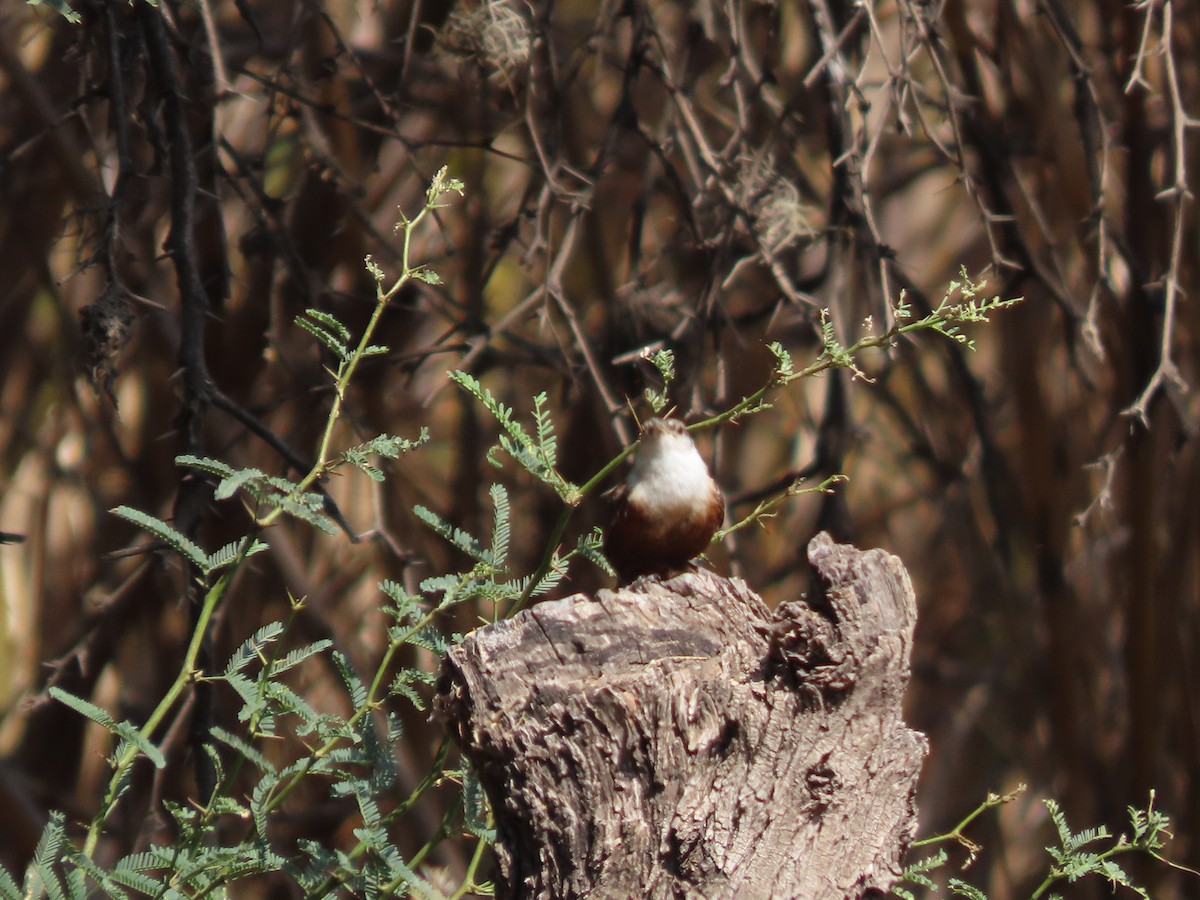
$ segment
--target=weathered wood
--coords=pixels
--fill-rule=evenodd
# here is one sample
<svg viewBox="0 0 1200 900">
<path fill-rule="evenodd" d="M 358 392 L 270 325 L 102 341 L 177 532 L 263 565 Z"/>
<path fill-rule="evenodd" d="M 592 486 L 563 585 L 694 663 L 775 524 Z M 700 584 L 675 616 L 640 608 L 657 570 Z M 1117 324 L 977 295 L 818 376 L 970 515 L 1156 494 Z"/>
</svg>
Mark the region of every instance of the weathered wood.
<svg viewBox="0 0 1200 900">
<path fill-rule="evenodd" d="M 823 598 L 785 602 L 773 615 L 743 583 L 700 570 L 665 580 L 643 579 L 625 589 L 549 602 L 475 632 L 449 654 L 438 705 L 481 779 L 495 812 L 501 897 L 762 897 L 847 898 L 890 889 L 899 872 L 899 859 L 917 827 L 913 798 L 926 744 L 923 736 L 906 727 L 901 716 L 916 609 L 911 583 L 899 559 L 880 551 L 862 552 L 820 534 L 809 545 L 809 557 L 826 586 Z"/>
</svg>

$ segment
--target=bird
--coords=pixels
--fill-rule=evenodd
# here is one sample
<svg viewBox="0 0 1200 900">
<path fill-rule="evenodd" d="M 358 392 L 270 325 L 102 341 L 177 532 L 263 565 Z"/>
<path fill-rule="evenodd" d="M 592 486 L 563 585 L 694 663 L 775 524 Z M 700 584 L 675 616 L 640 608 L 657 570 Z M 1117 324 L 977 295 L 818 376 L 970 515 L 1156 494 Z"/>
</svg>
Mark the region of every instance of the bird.
<svg viewBox="0 0 1200 900">
<path fill-rule="evenodd" d="M 683 423 L 671 418 L 654 418 L 645 422 L 633 465 L 624 483 L 608 493 L 615 507 L 605 541 L 605 554 L 623 584 L 643 575 L 667 575 L 685 568 L 691 560 L 705 549 L 724 520 L 725 508 L 723 495 Z"/>
</svg>

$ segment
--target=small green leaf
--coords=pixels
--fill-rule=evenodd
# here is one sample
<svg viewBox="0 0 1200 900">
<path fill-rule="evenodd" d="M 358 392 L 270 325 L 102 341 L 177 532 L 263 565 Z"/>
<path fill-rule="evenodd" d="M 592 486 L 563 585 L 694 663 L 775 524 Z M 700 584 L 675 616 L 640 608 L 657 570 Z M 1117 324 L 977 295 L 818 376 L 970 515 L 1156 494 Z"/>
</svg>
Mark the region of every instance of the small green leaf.
<svg viewBox="0 0 1200 900">
<path fill-rule="evenodd" d="M 496 829 L 492 827 L 490 811 L 480 782 L 474 771 L 468 768 L 462 774 L 462 785 L 464 825 L 469 832 L 489 844 L 495 844 Z"/>
<path fill-rule="evenodd" d="M 90 720 L 102 726 L 105 730 L 115 734 L 116 730 L 116 722 L 107 711 L 85 699 L 76 696 L 56 686 L 51 686 L 48 690 L 49 694 L 53 697 Z"/>
<path fill-rule="evenodd" d="M 110 512 L 136 525 L 166 543 L 182 555 L 197 569 L 203 571 L 206 565 L 208 557 L 195 543 L 162 520 L 133 508 L 125 506 L 120 506 L 110 510 Z"/>
<path fill-rule="evenodd" d="M 333 645 L 333 641 L 329 639 L 323 639 L 305 646 L 289 651 L 283 658 L 272 663 L 270 667 L 270 674 L 272 678 L 298 665 L 313 655 L 319 654 Z"/>
<path fill-rule="evenodd" d="M 85 699 L 74 695 L 53 685 L 48 689 L 51 696 L 90 720 L 98 724 L 110 733 L 122 740 L 134 744 L 158 768 L 165 768 L 166 761 L 160 749 L 153 744 L 134 726 L 128 722 L 114 720 L 107 711 Z"/>
<path fill-rule="evenodd" d="M 302 316 L 297 316 L 294 321 L 297 326 L 308 332 L 335 355 L 339 360 L 344 361 L 349 358 L 350 352 L 346 344 L 321 325 Z M 308 310 L 310 316 L 314 311 Z"/>
<path fill-rule="evenodd" d="M 351 701 L 356 708 L 362 708 L 368 701 L 368 690 L 351 666 L 350 661 L 341 653 L 336 651 L 331 655 L 335 665 L 350 694 Z"/>
<path fill-rule="evenodd" d="M 417 518 L 442 537 L 463 552 L 480 562 L 491 562 L 492 556 L 481 544 L 477 539 L 468 533 L 451 525 L 439 515 L 426 507 L 418 505 L 414 507 L 413 511 Z"/>
<path fill-rule="evenodd" d="M 616 576 L 615 571 L 602 552 L 604 537 L 599 527 L 594 527 L 588 535 L 581 536 L 576 546 L 576 552 L 610 576 Z"/>
<path fill-rule="evenodd" d="M 509 519 L 510 511 L 507 491 L 501 484 L 493 484 L 489 490 L 493 506 L 493 525 L 491 545 L 491 564 L 498 568 L 503 568 L 507 559 L 511 531 Z"/>
<path fill-rule="evenodd" d="M 794 364 L 790 353 L 778 342 L 773 342 L 767 346 L 769 350 L 776 358 L 775 371 L 776 375 L 780 380 L 784 380 L 794 375 Z"/>
<path fill-rule="evenodd" d="M 26 872 L 24 897 L 40 897 L 43 889 L 54 900 L 65 900 L 66 896 L 65 890 L 54 869 L 54 865 L 59 859 L 65 837 L 64 816 L 58 811 L 53 810 L 35 849 L 34 857 Z"/>
<path fill-rule="evenodd" d="M 175 463 L 180 466 L 194 468 L 221 478 L 227 477 L 235 472 L 234 468 L 221 460 L 205 457 L 200 457 L 188 454 L 182 454 L 175 457 Z"/>
<path fill-rule="evenodd" d="M 284 630 L 283 624 L 277 620 L 259 628 L 237 648 L 230 658 L 224 670 L 224 676 L 231 676 L 242 670 L 251 662 L 255 660 L 264 661 L 264 649 L 280 637 Z"/>
<path fill-rule="evenodd" d="M 328 534 L 332 535 L 337 534 L 337 529 L 330 519 L 316 510 L 323 508 L 323 498 L 318 494 L 311 494 L 298 497 L 286 496 L 275 498 L 269 498 L 271 502 L 297 518 L 308 522 Z M 312 502 L 316 497 L 316 504 Z"/>
<path fill-rule="evenodd" d="M 437 272 L 422 266 L 411 269 L 409 274 L 413 277 L 429 285 L 440 285 L 443 283 Z"/>
<path fill-rule="evenodd" d="M 137 747 L 139 751 L 149 759 L 158 770 L 166 767 L 166 760 L 161 750 L 144 736 L 140 730 L 130 723 L 125 721 L 115 722 L 114 733 L 119 736 L 122 740 L 127 741 Z"/>
<path fill-rule="evenodd" d="M 324 326 L 332 332 L 336 332 L 337 336 L 341 342 L 347 342 L 351 339 L 351 334 L 348 328 L 343 324 L 332 314 L 316 308 L 309 308 L 304 311 L 307 316 Z"/>
<path fill-rule="evenodd" d="M 238 557 L 247 538 L 231 542 L 208 556 L 204 570 L 209 575 L 233 563 Z M 243 558 L 247 558 L 268 549 L 268 545 L 256 539 L 245 551 Z"/>
<path fill-rule="evenodd" d="M 0 900 L 21 900 L 21 892 L 16 882 L 2 864 L 0 866 Z"/>
<path fill-rule="evenodd" d="M 389 580 L 380 581 L 378 586 L 392 601 L 392 605 L 385 610 L 400 624 L 417 616 L 421 612 L 420 597 L 409 594 L 404 587 L 397 582 Z"/>
<path fill-rule="evenodd" d="M 986 894 L 977 888 L 957 878 L 950 878 L 948 881 L 948 886 L 954 895 L 968 898 L 968 900 L 987 900 Z"/>
<path fill-rule="evenodd" d="M 265 481 L 268 476 L 263 471 L 253 468 L 247 468 L 235 471 L 220 481 L 214 491 L 214 499 L 219 501 L 230 498 L 243 486 L 251 487 L 254 482 Z"/>
<path fill-rule="evenodd" d="M 210 732 L 216 739 L 225 744 L 241 755 L 262 772 L 274 772 L 275 768 L 268 758 L 257 749 L 237 735 L 215 725 L 210 728 Z"/>
</svg>

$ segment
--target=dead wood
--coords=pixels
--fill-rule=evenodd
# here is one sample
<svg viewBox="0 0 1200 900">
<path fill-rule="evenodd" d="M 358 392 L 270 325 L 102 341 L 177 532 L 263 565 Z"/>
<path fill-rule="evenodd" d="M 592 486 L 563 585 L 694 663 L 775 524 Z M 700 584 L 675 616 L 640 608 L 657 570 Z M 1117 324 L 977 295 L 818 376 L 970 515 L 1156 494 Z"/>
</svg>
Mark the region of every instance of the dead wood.
<svg viewBox="0 0 1200 900">
<path fill-rule="evenodd" d="M 901 716 L 916 610 L 913 589 L 900 560 L 879 550 L 866 552 L 835 543 L 823 532 L 809 544 L 809 558 L 825 586 L 822 596 L 783 603 L 774 614 L 741 582 L 700 570 L 666 580 L 642 579 L 625 589 L 574 596 L 541 605 L 472 634 L 448 655 L 439 707 L 478 773 L 496 816 L 500 897 L 858 897 L 888 890 L 900 873 L 899 861 L 917 826 L 913 797 L 926 746 L 924 736 L 906 727 Z"/>
</svg>

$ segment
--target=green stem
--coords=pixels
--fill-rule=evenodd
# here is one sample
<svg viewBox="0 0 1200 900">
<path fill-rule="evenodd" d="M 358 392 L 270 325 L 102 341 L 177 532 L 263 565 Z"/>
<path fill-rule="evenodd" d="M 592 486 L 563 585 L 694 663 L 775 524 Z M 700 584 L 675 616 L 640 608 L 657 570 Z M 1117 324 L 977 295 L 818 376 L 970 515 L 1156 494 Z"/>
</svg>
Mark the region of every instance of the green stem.
<svg viewBox="0 0 1200 900">
<path fill-rule="evenodd" d="M 1012 801 L 1027 788 L 1024 784 L 1020 784 L 1014 791 L 1003 795 L 989 794 L 985 801 L 963 819 L 949 832 L 929 837 L 912 843 L 911 848 L 928 846 L 949 841 L 953 841 L 964 847 L 968 854 L 968 861 L 972 860 L 980 850 L 980 846 L 965 836 L 964 831 L 972 822 L 986 811 L 990 809 Z"/>
<path fill-rule="evenodd" d="M 433 761 L 425 776 L 405 800 L 383 816 L 383 824 L 390 824 L 408 812 L 425 793 L 439 782 L 444 774 L 443 765 L 449 749 L 449 739 L 444 736 Z M 325 897 L 342 879 L 338 873 L 329 875 L 317 888 L 309 892 L 310 897 Z M 351 861 L 361 857 L 368 848 L 367 844 L 361 840 L 346 854 Z"/>
<path fill-rule="evenodd" d="M 1096 854 L 1095 858 L 1098 863 L 1123 854 L 1143 852 L 1159 861 L 1167 864 L 1174 868 L 1196 875 L 1200 873 L 1186 867 L 1171 862 L 1154 851 L 1156 846 L 1144 841 L 1120 843 L 1106 851 Z M 1065 870 L 1066 866 L 1053 866 L 1046 878 L 1035 890 L 1031 895 L 1031 900 L 1036 900 L 1043 895 L 1055 883 L 1072 876 Z M 1089 868 L 1089 873 L 1104 876 L 1103 872 L 1098 865 L 1094 865 Z"/>
<path fill-rule="evenodd" d="M 329 470 L 329 452 L 335 427 L 340 418 L 346 391 L 370 343 L 385 308 L 405 284 L 413 278 L 413 270 L 410 263 L 410 244 L 413 231 L 434 206 L 428 205 L 413 218 L 403 221 L 404 238 L 401 259 L 401 273 L 389 289 L 384 291 L 381 284 L 376 286 L 377 300 L 371 316 L 354 351 L 338 368 L 334 386 L 334 397 L 320 441 L 316 461 L 312 468 L 297 485 L 293 492 L 297 497 L 305 492 Z M 259 522 L 264 527 L 269 526 L 284 513 L 283 506 L 277 506 Z"/>
<path fill-rule="evenodd" d="M 713 535 L 712 542 L 716 543 L 733 533 L 770 515 L 785 502 L 792 497 L 815 493 L 833 493 L 832 485 L 848 480 L 844 474 L 835 474 L 828 477 L 818 485 L 807 487 L 800 487 L 801 480 L 794 481 L 777 494 L 760 502 L 750 514 L 729 527 L 718 531 Z"/>
<path fill-rule="evenodd" d="M 473 892 L 477 887 L 475 879 L 478 868 L 482 861 L 485 851 L 490 845 L 482 839 L 478 839 L 475 849 L 460 887 L 451 896 L 450 900 L 458 900 L 467 894 Z"/>
<path fill-rule="evenodd" d="M 196 662 L 212 617 L 232 579 L 236 574 L 252 542 L 252 537 L 247 536 L 242 542 L 238 555 L 218 580 L 207 592 L 182 664 L 174 681 L 139 731 L 147 742 L 173 708 L 187 686 L 194 681 L 197 674 Z M 93 857 L 103 823 L 115 808 L 121 785 L 139 753 L 136 745 L 129 742 L 115 763 L 113 773 L 97 813 L 89 827 L 82 852 L 88 859 Z"/>
<path fill-rule="evenodd" d="M 577 490 L 575 503 L 566 505 L 546 542 L 546 550 L 538 567 L 530 578 L 522 593 L 514 602 L 507 614 L 510 617 L 521 611 L 528 602 L 541 581 L 550 570 L 561 539 L 579 502 L 592 491 L 635 450 L 640 442 L 635 441 L 619 453 Z"/>
<path fill-rule="evenodd" d="M 963 832 L 974 820 L 987 810 L 1002 803 L 1012 799 L 1016 793 L 1000 798 L 989 798 L 957 824 L 951 831 L 933 836 L 913 842 L 910 846 L 914 848 L 933 845 L 949 841 L 961 842 L 963 838 Z"/>
<path fill-rule="evenodd" d="M 410 638 L 428 625 L 438 613 L 439 609 L 432 609 L 413 625 L 391 641 L 378 667 L 369 690 L 366 702 L 346 720 L 345 730 L 351 730 L 359 721 L 379 707 L 382 700 L 379 696 L 386 673 L 396 653 Z M 275 810 L 298 784 L 306 777 L 316 763 L 327 756 L 343 739 L 339 735 L 330 738 L 307 758 L 303 767 L 294 772 L 279 790 L 271 796 L 263 808 L 268 812 Z"/>
<path fill-rule="evenodd" d="M 450 832 L 450 823 L 457 817 L 462 805 L 461 795 L 449 804 L 434 834 L 414 854 L 405 864 L 414 871 L 435 848 L 443 842 Z M 389 893 L 404 883 L 402 878 L 397 878 L 386 886 L 385 891 Z"/>
</svg>

